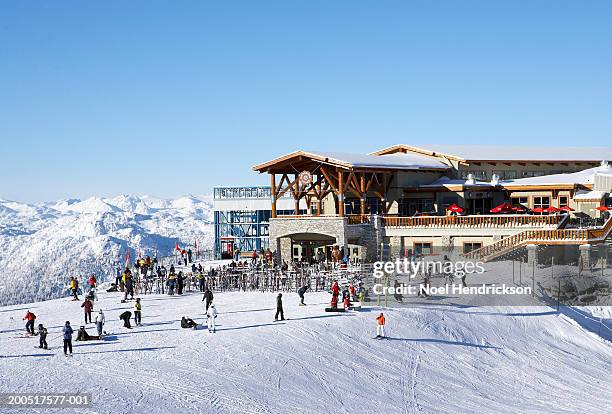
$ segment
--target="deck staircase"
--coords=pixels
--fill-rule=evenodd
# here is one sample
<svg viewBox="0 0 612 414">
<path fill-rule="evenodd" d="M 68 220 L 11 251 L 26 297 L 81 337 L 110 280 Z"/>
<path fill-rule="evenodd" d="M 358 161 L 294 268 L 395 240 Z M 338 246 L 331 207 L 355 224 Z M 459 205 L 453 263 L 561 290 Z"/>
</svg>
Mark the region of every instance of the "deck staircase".
<svg viewBox="0 0 612 414">
<path fill-rule="evenodd" d="M 465 254 L 465 258 L 486 262 L 507 254 L 518 248 L 523 247 L 529 244 L 544 245 L 568 245 L 595 244 L 604 242 L 610 235 L 612 231 L 612 218 L 610 218 L 600 227 L 585 229 L 569 229 L 563 228 L 567 222 L 562 220 L 557 229 L 549 229 L 527 230 L 518 233 L 512 236 L 508 237 Z"/>
</svg>

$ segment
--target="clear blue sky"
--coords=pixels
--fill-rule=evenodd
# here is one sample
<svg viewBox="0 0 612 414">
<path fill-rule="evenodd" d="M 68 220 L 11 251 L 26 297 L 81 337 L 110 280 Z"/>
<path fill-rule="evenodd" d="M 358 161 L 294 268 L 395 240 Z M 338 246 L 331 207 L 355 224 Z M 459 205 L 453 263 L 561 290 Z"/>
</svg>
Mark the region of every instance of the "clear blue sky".
<svg viewBox="0 0 612 414">
<path fill-rule="evenodd" d="M 612 133 L 612 2 L 608 1 L 286 1 L 98 1 L 5 1 L 0 6 L 0 198 L 31 201 L 128 193 L 166 196 L 208 193 L 214 185 L 268 183 L 268 179 L 250 171 L 252 165 L 299 148 L 365 153 L 395 143 L 477 143 L 481 142 L 548 145 L 610 145 Z"/>
</svg>

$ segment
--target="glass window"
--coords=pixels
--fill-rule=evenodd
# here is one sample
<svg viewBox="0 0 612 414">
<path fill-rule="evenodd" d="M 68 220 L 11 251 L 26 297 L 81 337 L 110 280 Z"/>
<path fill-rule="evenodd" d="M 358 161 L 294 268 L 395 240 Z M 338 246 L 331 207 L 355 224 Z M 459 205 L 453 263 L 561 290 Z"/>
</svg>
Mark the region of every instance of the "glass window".
<svg viewBox="0 0 612 414">
<path fill-rule="evenodd" d="M 511 203 L 514 205 L 521 205 L 527 207 L 528 207 L 528 197 L 512 197 L 511 199 Z"/>
<path fill-rule="evenodd" d="M 428 255 L 432 254 L 432 243 L 428 242 L 417 242 L 419 243 L 414 243 L 414 250 L 415 254 L 420 255 Z"/>
<path fill-rule="evenodd" d="M 463 245 L 463 253 L 465 254 L 478 249 L 482 247 L 482 243 L 478 242 L 465 242 Z"/>
<path fill-rule="evenodd" d="M 568 196 L 560 196 L 559 199 L 559 207 L 569 206 L 568 205 Z"/>
<path fill-rule="evenodd" d="M 533 199 L 533 207 L 536 208 L 540 207 L 541 208 L 546 208 L 550 207 L 550 197 L 546 196 L 534 196 Z"/>
</svg>

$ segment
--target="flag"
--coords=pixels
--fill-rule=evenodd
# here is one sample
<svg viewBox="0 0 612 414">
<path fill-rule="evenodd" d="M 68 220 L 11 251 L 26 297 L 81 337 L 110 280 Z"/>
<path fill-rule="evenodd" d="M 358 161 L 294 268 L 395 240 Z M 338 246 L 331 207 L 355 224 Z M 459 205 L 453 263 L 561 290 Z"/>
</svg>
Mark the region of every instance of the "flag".
<svg viewBox="0 0 612 414">
<path fill-rule="evenodd" d="M 175 250 L 180 251 L 181 251 L 181 248 L 179 246 L 178 241 L 175 245 Z"/>
<path fill-rule="evenodd" d="M 126 268 L 130 267 L 130 250 L 128 247 L 126 255 L 126 262 L 125 266 Z"/>
</svg>

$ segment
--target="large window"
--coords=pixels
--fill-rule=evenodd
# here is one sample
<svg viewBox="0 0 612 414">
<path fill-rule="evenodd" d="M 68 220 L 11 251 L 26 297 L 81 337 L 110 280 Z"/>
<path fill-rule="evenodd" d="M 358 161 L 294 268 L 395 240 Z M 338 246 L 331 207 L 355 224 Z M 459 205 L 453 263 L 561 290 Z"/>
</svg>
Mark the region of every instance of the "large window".
<svg viewBox="0 0 612 414">
<path fill-rule="evenodd" d="M 498 176 L 501 180 L 505 180 L 516 179 L 517 177 L 517 171 L 513 170 L 495 170 L 491 173 L 498 175 Z"/>
<path fill-rule="evenodd" d="M 560 196 L 559 199 L 559 207 L 563 207 L 568 206 L 568 196 Z"/>
<path fill-rule="evenodd" d="M 533 199 L 533 207 L 536 208 L 546 208 L 550 207 L 550 197 L 546 196 L 534 196 Z"/>
<path fill-rule="evenodd" d="M 511 199 L 511 203 L 514 205 L 521 205 L 525 207 L 528 207 L 528 197 L 512 197 Z"/>
<path fill-rule="evenodd" d="M 434 203 L 434 199 L 428 199 L 425 198 L 421 199 L 401 199 L 399 203 L 399 214 L 402 216 L 411 216 L 417 213 L 424 213 L 435 214 Z"/>
<path fill-rule="evenodd" d="M 474 250 L 480 249 L 482 247 L 482 243 L 478 242 L 465 242 L 463 245 L 463 253 L 465 254 L 470 252 Z"/>
<path fill-rule="evenodd" d="M 415 243 L 414 244 L 414 253 L 418 255 L 431 255 L 433 252 L 432 247 L 432 243 L 430 242 L 417 242 Z"/>
</svg>

